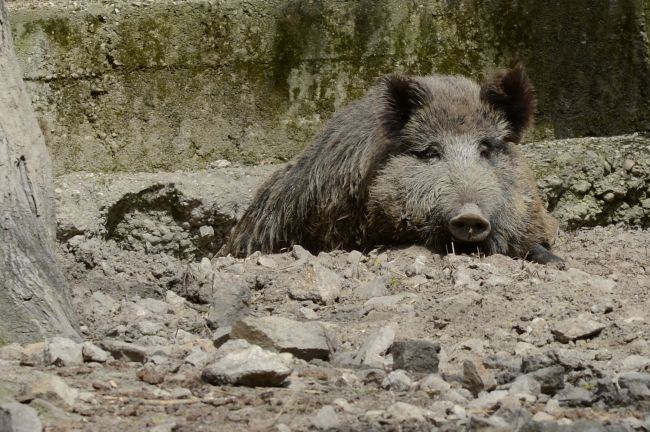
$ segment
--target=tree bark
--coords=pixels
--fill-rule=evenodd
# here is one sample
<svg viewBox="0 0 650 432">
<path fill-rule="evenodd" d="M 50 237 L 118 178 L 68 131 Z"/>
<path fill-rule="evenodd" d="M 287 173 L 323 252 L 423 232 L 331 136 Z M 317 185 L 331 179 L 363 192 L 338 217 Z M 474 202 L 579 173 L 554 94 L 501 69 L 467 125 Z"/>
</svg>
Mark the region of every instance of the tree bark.
<svg viewBox="0 0 650 432">
<path fill-rule="evenodd" d="M 50 335 L 62 335 L 78 339 L 77 328 L 65 279 L 55 259 L 55 226 L 51 163 L 46 147 L 22 79 L 21 73 L 15 54 L 4 0 L 0 0 L 0 343 L 41 340 Z"/>
</svg>

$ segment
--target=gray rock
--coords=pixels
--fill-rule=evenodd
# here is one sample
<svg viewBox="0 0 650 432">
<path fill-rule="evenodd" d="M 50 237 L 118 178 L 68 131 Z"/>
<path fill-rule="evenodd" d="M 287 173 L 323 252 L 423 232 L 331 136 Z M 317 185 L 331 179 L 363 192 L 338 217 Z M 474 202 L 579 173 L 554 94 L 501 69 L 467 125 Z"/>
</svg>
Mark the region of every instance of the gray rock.
<svg viewBox="0 0 650 432">
<path fill-rule="evenodd" d="M 326 431 L 329 430 L 337 429 L 341 426 L 343 422 L 339 415 L 336 411 L 333 405 L 324 405 L 315 415 L 312 420 L 312 425 L 317 429 Z"/>
<path fill-rule="evenodd" d="M 212 282 L 206 285 L 209 286 L 209 293 L 204 288 L 201 292 L 201 297 L 206 299 L 210 306 L 207 319 L 209 325 L 213 328 L 230 325 L 247 313 L 251 294 L 249 283 L 243 276 L 222 272 L 214 272 Z"/>
<path fill-rule="evenodd" d="M 331 354 L 330 345 L 325 330 L 319 322 L 300 322 L 278 316 L 260 317 L 261 318 L 248 317 L 236 322 L 232 327 L 231 338 L 241 338 L 265 348 L 273 349 L 282 352 L 288 352 L 299 358 L 310 360 L 315 358 L 328 360 Z"/>
<path fill-rule="evenodd" d="M 310 252 L 299 245 L 294 245 L 292 250 L 292 254 L 296 259 L 301 260 L 308 261 L 314 258 L 314 257 Z"/>
<path fill-rule="evenodd" d="M 157 316 L 163 316 L 167 314 L 169 310 L 169 305 L 164 301 L 159 300 L 151 298 L 145 298 L 136 302 L 136 304 L 144 309 L 152 315 Z"/>
<path fill-rule="evenodd" d="M 524 373 L 528 373 L 533 372 L 540 369 L 550 367 L 556 365 L 556 361 L 548 355 L 544 353 L 533 353 L 535 354 L 528 355 L 522 358 L 521 371 Z"/>
<path fill-rule="evenodd" d="M 221 326 L 214 331 L 211 338 L 215 347 L 219 347 L 225 343 L 230 339 L 230 334 L 232 330 L 232 326 Z"/>
<path fill-rule="evenodd" d="M 198 368 L 204 367 L 206 365 L 212 360 L 213 356 L 210 354 L 197 347 L 191 350 L 189 354 L 185 357 L 184 362 Z"/>
<path fill-rule="evenodd" d="M 398 307 L 401 303 L 412 302 L 417 298 L 417 295 L 410 293 L 403 293 L 399 294 L 371 298 L 365 302 L 360 314 L 362 316 L 366 315 L 373 310 L 382 311 L 404 311 Z"/>
<path fill-rule="evenodd" d="M 91 342 L 84 342 L 82 349 L 83 360 L 87 362 L 94 362 L 103 363 L 107 361 L 109 356 L 109 353 L 100 348 Z"/>
<path fill-rule="evenodd" d="M 73 366 L 83 364 L 82 345 L 67 338 L 59 337 L 53 337 L 47 341 L 45 348 L 44 355 L 46 365 L 67 366 Z"/>
<path fill-rule="evenodd" d="M 136 329 L 143 335 L 155 335 L 162 330 L 166 327 L 161 323 L 148 320 L 140 320 L 135 323 Z"/>
<path fill-rule="evenodd" d="M 517 431 L 525 424 L 532 420 L 532 414 L 527 410 L 518 406 L 518 405 L 513 406 L 509 404 L 504 404 L 489 418 L 501 422 L 502 422 L 506 425 L 508 430 L 512 430 Z"/>
<path fill-rule="evenodd" d="M 629 372 L 619 375 L 618 382 L 620 387 L 628 390 L 631 397 L 640 401 L 650 401 L 650 373 Z"/>
<path fill-rule="evenodd" d="M 428 410 L 423 409 L 414 405 L 402 402 L 396 402 L 387 408 L 385 412 L 386 419 L 392 423 L 423 423 L 427 422 L 427 415 L 429 414 Z"/>
<path fill-rule="evenodd" d="M 420 380 L 417 384 L 417 388 L 425 392 L 432 397 L 437 397 L 445 393 L 451 389 L 451 385 L 444 380 L 437 374 L 429 374 Z"/>
<path fill-rule="evenodd" d="M 202 379 L 209 383 L 217 385 L 230 384 L 254 387 L 261 386 L 281 386 L 292 371 L 286 354 L 279 354 L 267 351 L 258 346 L 254 345 L 243 349 L 230 352 L 205 368 L 202 373 Z"/>
<path fill-rule="evenodd" d="M 468 359 L 463 362 L 463 386 L 476 396 L 483 391 L 490 391 L 496 387 L 496 380 L 493 373 L 477 362 Z"/>
<path fill-rule="evenodd" d="M 559 402 L 561 406 L 578 407 L 591 405 L 593 397 L 591 392 L 581 387 L 576 387 L 572 385 L 567 385 L 566 387 L 556 393 L 553 398 Z"/>
<path fill-rule="evenodd" d="M 594 320 L 590 319 L 588 315 L 581 314 L 577 317 L 567 319 L 555 324 L 555 325 L 552 329 L 552 333 L 559 342 L 566 343 L 577 340 L 591 338 L 597 336 L 606 326 Z"/>
<path fill-rule="evenodd" d="M 563 388 L 564 388 L 564 378 L 565 372 L 563 367 L 559 366 L 552 366 L 537 370 L 528 374 L 531 377 L 538 381 L 541 386 L 541 392 L 548 395 L 552 395 Z"/>
<path fill-rule="evenodd" d="M 440 344 L 425 340 L 408 340 L 404 341 L 397 341 L 392 344 L 390 351 L 393 356 L 393 365 L 394 369 L 402 369 L 413 372 L 420 373 L 434 373 L 438 372 Z"/>
<path fill-rule="evenodd" d="M 260 266 L 273 269 L 277 268 L 278 264 L 277 263 L 272 257 L 264 255 L 263 255 L 258 258 L 257 262 Z"/>
<path fill-rule="evenodd" d="M 78 390 L 71 387 L 60 377 L 37 371 L 32 371 L 29 377 L 30 381 L 27 383 L 25 391 L 28 398 L 39 398 L 47 400 L 55 405 L 65 409 L 70 409 L 74 406 L 79 394 Z"/>
<path fill-rule="evenodd" d="M 390 323 L 380 328 L 367 338 L 364 344 L 359 351 L 356 358 L 357 363 L 365 367 L 384 368 L 386 365 L 386 360 L 383 356 L 393 344 L 395 333 L 398 327 L 397 323 Z"/>
<path fill-rule="evenodd" d="M 395 391 L 403 392 L 407 391 L 411 388 L 412 384 L 412 380 L 404 370 L 394 370 L 388 374 L 382 383 L 382 388 L 389 389 Z"/>
<path fill-rule="evenodd" d="M 304 273 L 304 277 L 298 280 L 290 287 L 289 292 L 290 297 L 297 300 L 310 300 L 320 304 L 332 304 L 339 297 L 342 287 L 342 279 L 338 274 L 318 263 L 309 263 L 306 267 Z"/>
<path fill-rule="evenodd" d="M 529 395 L 536 398 L 541 394 L 541 384 L 537 380 L 532 377 L 528 375 L 519 375 L 515 380 L 510 386 L 509 393 L 514 396 L 521 395 Z"/>
<path fill-rule="evenodd" d="M 11 402 L 0 405 L 0 431 L 5 432 L 40 432 L 43 428 L 42 424 L 35 409 L 34 409 L 29 406 L 16 402 Z"/>
<path fill-rule="evenodd" d="M 645 356 L 633 354 L 625 358 L 621 361 L 620 370 L 623 371 L 642 371 L 650 366 L 650 358 Z"/>
<path fill-rule="evenodd" d="M 360 385 L 360 380 L 354 373 L 344 372 L 334 380 L 334 385 L 341 387 L 352 387 Z"/>
<path fill-rule="evenodd" d="M 365 282 L 361 284 L 356 288 L 354 292 L 357 297 L 363 299 L 370 299 L 376 297 L 380 297 L 385 296 L 388 292 L 389 277 L 386 275 L 382 275 L 384 276 L 379 276 L 372 280 Z"/>
<path fill-rule="evenodd" d="M 471 409 L 486 410 L 492 410 L 496 408 L 504 398 L 508 397 L 508 391 L 504 390 L 495 390 L 488 393 L 483 393 L 477 398 L 473 400 L 468 404 Z"/>
<path fill-rule="evenodd" d="M 0 360 L 16 361 L 20 361 L 22 357 L 23 353 L 23 349 L 21 345 L 17 343 L 12 343 L 0 347 Z"/>
<path fill-rule="evenodd" d="M 117 360 L 131 361 L 143 363 L 147 356 L 148 352 L 146 348 L 139 345 L 116 340 L 102 340 L 99 344 L 101 348 L 109 352 Z"/>
</svg>

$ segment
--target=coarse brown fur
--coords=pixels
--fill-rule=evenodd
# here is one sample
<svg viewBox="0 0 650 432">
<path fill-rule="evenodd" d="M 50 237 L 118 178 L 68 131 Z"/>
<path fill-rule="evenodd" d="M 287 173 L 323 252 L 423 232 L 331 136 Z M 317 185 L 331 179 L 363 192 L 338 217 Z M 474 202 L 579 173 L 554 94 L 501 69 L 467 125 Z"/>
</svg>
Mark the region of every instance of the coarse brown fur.
<svg viewBox="0 0 650 432">
<path fill-rule="evenodd" d="M 518 66 L 481 86 L 464 77 L 436 75 L 422 77 L 386 76 L 363 97 L 335 114 L 312 144 L 292 162 L 275 173 L 259 190 L 253 202 L 235 227 L 222 253 L 244 256 L 258 250 L 269 254 L 298 243 L 312 252 L 337 249 L 367 250 L 380 245 L 422 244 L 440 252 L 450 249 L 454 239 L 448 231 L 449 221 L 465 203 L 475 203 L 492 226 L 490 236 L 478 243 L 453 242 L 455 251 L 509 254 L 542 262 L 560 260 L 548 251 L 557 230 L 557 222 L 547 213 L 539 196 L 534 178 L 517 145 L 525 128 L 530 124 L 535 107 L 533 88 L 523 68 Z"/>
</svg>

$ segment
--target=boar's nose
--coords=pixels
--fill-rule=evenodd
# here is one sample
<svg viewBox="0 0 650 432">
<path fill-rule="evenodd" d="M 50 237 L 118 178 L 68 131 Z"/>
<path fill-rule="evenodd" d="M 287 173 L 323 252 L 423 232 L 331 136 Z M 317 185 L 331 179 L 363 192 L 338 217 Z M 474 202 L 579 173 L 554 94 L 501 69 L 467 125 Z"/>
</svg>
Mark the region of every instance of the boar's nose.
<svg viewBox="0 0 650 432">
<path fill-rule="evenodd" d="M 474 204 L 465 204 L 461 209 L 458 215 L 451 219 L 449 223 L 449 228 L 451 233 L 454 238 L 461 241 L 474 242 L 483 241 L 489 234 L 491 230 L 490 222 L 483 216 L 479 207 Z"/>
</svg>

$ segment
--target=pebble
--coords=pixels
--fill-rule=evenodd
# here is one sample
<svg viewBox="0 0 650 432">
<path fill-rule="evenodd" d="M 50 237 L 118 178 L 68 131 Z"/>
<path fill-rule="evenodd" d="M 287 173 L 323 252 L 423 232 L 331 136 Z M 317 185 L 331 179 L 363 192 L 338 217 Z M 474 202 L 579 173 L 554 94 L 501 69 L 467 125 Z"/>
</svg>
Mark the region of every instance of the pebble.
<svg viewBox="0 0 650 432">
<path fill-rule="evenodd" d="M 414 405 L 402 402 L 396 402 L 388 407 L 385 412 L 386 419 L 392 423 L 405 423 L 409 422 L 422 423 L 426 422 L 427 411 L 428 411 Z"/>
<path fill-rule="evenodd" d="M 437 374 L 429 374 L 420 380 L 417 384 L 417 388 L 427 393 L 431 397 L 437 397 L 440 395 L 445 393 L 451 389 L 451 385 L 444 380 Z"/>
<path fill-rule="evenodd" d="M 103 363 L 107 361 L 109 357 L 109 353 L 100 348 L 91 342 L 84 342 L 82 349 L 83 360 L 87 362 L 92 362 Z"/>
<path fill-rule="evenodd" d="M 396 369 L 403 369 L 411 372 L 420 373 L 434 373 L 438 372 L 440 347 L 440 344 L 425 340 L 406 340 L 394 342 L 389 349 L 393 356 L 393 367 Z"/>
<path fill-rule="evenodd" d="M 304 272 L 304 277 L 295 282 L 289 289 L 289 294 L 291 298 L 298 300 L 311 300 L 319 304 L 323 304 L 328 305 L 334 303 L 338 298 L 341 292 L 342 286 L 342 279 L 338 274 L 318 263 L 309 263 Z"/>
<path fill-rule="evenodd" d="M 382 368 L 388 365 L 384 355 L 392 345 L 394 341 L 396 331 L 399 326 L 395 323 L 390 323 L 381 327 L 368 337 L 363 345 L 357 354 L 356 361 L 363 366 L 369 367 Z"/>
<path fill-rule="evenodd" d="M 393 391 L 404 392 L 408 391 L 412 385 L 412 380 L 404 370 L 398 370 L 391 371 L 382 382 L 382 388 L 393 390 Z"/>
<path fill-rule="evenodd" d="M 0 405 L 0 431 L 5 432 L 41 432 L 43 427 L 36 410 L 30 406 L 15 402 L 11 402 Z"/>
<path fill-rule="evenodd" d="M 326 431 L 336 429 L 340 427 L 343 423 L 341 418 L 332 405 L 325 405 L 315 415 L 312 420 L 312 425 L 317 429 Z"/>
<path fill-rule="evenodd" d="M 74 366 L 83 364 L 82 345 L 67 338 L 61 337 L 53 337 L 46 342 L 44 353 L 44 360 L 46 365 L 65 366 Z"/>
<path fill-rule="evenodd" d="M 251 343 L 256 344 L 264 348 L 290 353 L 299 358 L 306 360 L 316 359 L 329 360 L 331 353 L 330 344 L 324 328 L 319 322 L 300 322 L 278 316 L 259 317 L 247 317 L 233 324 L 231 337 L 244 339 Z"/>
<path fill-rule="evenodd" d="M 281 386 L 293 371 L 285 354 L 279 354 L 267 351 L 256 345 L 252 345 L 243 349 L 230 352 L 204 369 L 201 376 L 204 381 L 216 385 L 230 384 L 235 385 L 242 385 L 251 387 L 264 386 Z"/>
<path fill-rule="evenodd" d="M 552 329 L 552 333 L 559 342 L 566 343 L 577 340 L 591 338 L 597 336 L 606 326 L 596 321 L 591 319 L 586 315 L 580 315 L 577 317 L 567 319 L 557 323 L 555 325 Z"/>
<path fill-rule="evenodd" d="M 104 340 L 99 343 L 101 348 L 109 352 L 117 360 L 123 360 L 143 363 L 148 355 L 147 349 L 139 345 L 134 344 L 117 340 Z"/>
</svg>

